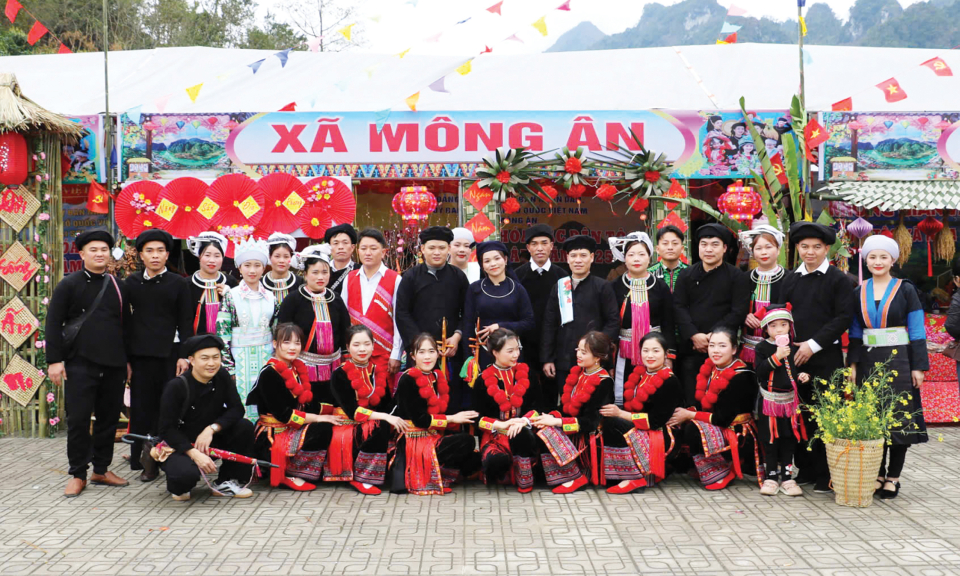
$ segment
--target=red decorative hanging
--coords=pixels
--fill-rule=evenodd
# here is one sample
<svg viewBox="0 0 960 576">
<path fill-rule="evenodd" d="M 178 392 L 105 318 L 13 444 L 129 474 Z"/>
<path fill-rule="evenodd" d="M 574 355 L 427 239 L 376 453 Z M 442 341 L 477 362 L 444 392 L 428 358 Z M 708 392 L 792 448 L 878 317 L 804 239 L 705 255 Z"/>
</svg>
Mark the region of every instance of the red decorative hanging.
<svg viewBox="0 0 960 576">
<path fill-rule="evenodd" d="M 14 132 L 0 133 L 0 183 L 7 185 L 20 185 L 26 180 L 29 170 L 29 158 L 26 140 L 21 134 Z"/>
<path fill-rule="evenodd" d="M 744 223 L 749 223 L 753 218 L 762 209 L 761 196 L 750 186 L 744 185 L 742 180 L 737 180 L 735 183 L 727 187 L 727 192 L 719 197 L 718 202 L 718 208 L 731 218 Z"/>
<path fill-rule="evenodd" d="M 408 226 L 419 227 L 426 223 L 427 218 L 437 208 L 437 198 L 424 186 L 402 187 L 400 192 L 394 196 L 392 203 L 393 210 L 400 215 Z"/>
<path fill-rule="evenodd" d="M 928 259 L 928 276 L 933 277 L 932 262 L 931 240 L 943 229 L 944 225 L 943 223 L 932 216 L 928 216 L 917 225 L 920 231 L 926 235 Z"/>
</svg>

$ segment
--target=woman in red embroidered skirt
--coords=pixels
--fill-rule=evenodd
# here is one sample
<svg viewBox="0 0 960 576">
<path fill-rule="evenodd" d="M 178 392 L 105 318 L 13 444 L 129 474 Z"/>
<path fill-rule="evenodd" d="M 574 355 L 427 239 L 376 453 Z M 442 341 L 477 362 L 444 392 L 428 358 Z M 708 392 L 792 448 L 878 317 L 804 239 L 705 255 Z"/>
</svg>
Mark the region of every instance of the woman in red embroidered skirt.
<svg viewBox="0 0 960 576">
<path fill-rule="evenodd" d="M 577 366 L 570 373 L 565 383 L 561 400 L 562 412 L 555 411 L 533 417 L 532 422 L 539 430 L 537 434 L 547 449 L 540 455 L 548 485 L 555 486 L 553 492 L 559 494 L 571 493 L 591 482 L 595 485 L 605 484 L 602 462 L 602 439 L 599 427 L 601 421 L 600 408 L 614 402 L 614 381 L 600 365 L 614 353 L 614 346 L 610 338 L 601 332 L 591 331 L 580 340 L 577 349 Z"/>
<path fill-rule="evenodd" d="M 666 475 L 666 458 L 677 445 L 671 429 L 665 425 L 676 409 L 682 405 L 682 385 L 666 364 L 669 349 L 666 337 L 657 331 L 645 335 L 638 344 L 642 365 L 635 367 L 624 383 L 623 407 L 611 403 L 602 407 L 600 412 L 603 417 L 603 437 L 604 473 L 607 481 L 621 481 L 606 491 L 612 494 L 626 494 L 663 480 Z"/>
<path fill-rule="evenodd" d="M 751 447 L 758 478 L 764 478 L 758 450 L 756 426 L 752 415 L 758 395 L 758 386 L 755 373 L 736 357 L 738 341 L 734 332 L 725 327 L 716 327 L 711 334 L 708 346 L 708 357 L 698 375 L 695 394 L 696 405 L 688 409 L 678 407 L 667 424 L 672 428 L 681 428 L 683 440 L 689 448 L 701 482 L 707 490 L 720 490 L 730 484 L 735 477 L 742 478 L 741 462 L 745 459 L 749 464 Z"/>
<path fill-rule="evenodd" d="M 402 433 L 409 427 L 399 416 L 392 415 L 393 403 L 389 396 L 387 382 L 388 370 L 376 368 L 370 361 L 374 348 L 372 332 L 366 326 L 356 325 L 348 329 L 346 339 L 350 359 L 334 372 L 331 383 L 335 404 L 334 414 L 345 417 L 345 423 L 334 427 L 333 434 L 324 468 L 324 481 L 349 481 L 351 485 L 363 494 L 375 495 L 382 493 L 378 486 L 383 484 L 386 475 L 388 446 L 393 427 Z"/>
<path fill-rule="evenodd" d="M 260 372 L 257 380 L 245 404 L 258 406 L 259 417 L 256 427 L 256 446 L 259 458 L 270 461 L 279 467 L 270 469 L 270 485 L 275 486 L 283 485 L 298 491 L 313 490 L 316 486 L 312 483 L 320 479 L 324 461 L 332 434 L 332 425 L 342 423 L 343 417 L 333 415 L 333 406 L 326 404 L 319 404 L 314 401 L 306 366 L 298 358 L 302 348 L 303 332 L 291 322 L 277 325 L 274 334 L 274 355 Z"/>
<path fill-rule="evenodd" d="M 491 333 L 487 341 L 487 347 L 495 361 L 483 371 L 474 388 L 474 402 L 481 417 L 479 425 L 483 432 L 480 445 L 484 483 L 503 481 L 516 485 L 520 493 L 527 493 L 533 490 L 533 467 L 536 457 L 538 443 L 530 418 L 535 415 L 532 399 L 534 395 L 530 389 L 529 368 L 526 364 L 518 363 L 520 352 L 519 338 L 513 331 L 500 328 Z"/>
<path fill-rule="evenodd" d="M 459 475 L 468 476 L 479 467 L 479 458 L 474 449 L 475 441 L 471 434 L 459 431 L 461 425 L 472 424 L 479 415 L 474 411 L 464 411 L 450 415 L 446 414 L 449 398 L 449 386 L 443 372 L 437 369 L 438 349 L 435 339 L 427 332 L 418 336 L 411 347 L 416 366 L 402 374 L 397 385 L 397 415 L 407 421 L 408 428 L 398 441 L 393 467 L 392 492 L 401 493 L 405 490 L 416 495 L 442 494 L 451 492 L 450 486 Z"/>
</svg>

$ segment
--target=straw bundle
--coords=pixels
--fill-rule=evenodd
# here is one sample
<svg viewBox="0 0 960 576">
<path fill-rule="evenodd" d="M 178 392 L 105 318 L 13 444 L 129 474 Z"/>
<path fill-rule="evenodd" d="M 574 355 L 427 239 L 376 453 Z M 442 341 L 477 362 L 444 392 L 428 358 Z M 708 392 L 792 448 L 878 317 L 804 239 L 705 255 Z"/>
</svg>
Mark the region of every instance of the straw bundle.
<svg viewBox="0 0 960 576">
<path fill-rule="evenodd" d="M 39 130 L 56 133 L 66 140 L 75 140 L 83 134 L 84 129 L 79 125 L 58 114 L 48 111 L 23 95 L 14 74 L 10 73 L 0 73 L 0 132 Z"/>
<path fill-rule="evenodd" d="M 934 251 L 934 255 L 936 259 L 952 263 L 955 253 L 955 239 L 949 226 L 944 226 L 935 238 L 935 242 L 933 247 Z"/>
<path fill-rule="evenodd" d="M 894 231 L 893 236 L 894 240 L 897 242 L 900 254 L 897 262 L 902 266 L 908 261 L 911 254 L 913 241 L 912 236 L 904 223 L 903 216 L 901 216 L 899 223 Z"/>
</svg>

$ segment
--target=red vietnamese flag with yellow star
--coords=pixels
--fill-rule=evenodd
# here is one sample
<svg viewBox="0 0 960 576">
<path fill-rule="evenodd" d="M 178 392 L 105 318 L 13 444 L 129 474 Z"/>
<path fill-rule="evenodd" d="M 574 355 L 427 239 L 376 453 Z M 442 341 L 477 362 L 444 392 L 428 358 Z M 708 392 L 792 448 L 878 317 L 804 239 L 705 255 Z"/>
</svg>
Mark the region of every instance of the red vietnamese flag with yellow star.
<svg viewBox="0 0 960 576">
<path fill-rule="evenodd" d="M 953 76 L 952 70 L 946 63 L 946 62 L 939 57 L 935 57 L 921 64 L 923 66 L 925 66 L 932 70 L 937 76 Z"/>
<path fill-rule="evenodd" d="M 907 98 L 907 94 L 903 90 L 895 78 L 891 78 L 875 86 L 883 91 L 886 101 L 891 103 L 900 101 Z"/>
</svg>

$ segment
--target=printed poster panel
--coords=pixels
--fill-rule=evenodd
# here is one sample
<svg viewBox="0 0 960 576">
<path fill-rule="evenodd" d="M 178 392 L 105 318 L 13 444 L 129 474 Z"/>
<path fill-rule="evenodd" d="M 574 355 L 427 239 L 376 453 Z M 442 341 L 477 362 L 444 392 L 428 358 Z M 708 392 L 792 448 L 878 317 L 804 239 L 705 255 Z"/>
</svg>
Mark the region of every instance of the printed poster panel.
<svg viewBox="0 0 960 576">
<path fill-rule="evenodd" d="M 75 245 L 75 236 L 84 230 L 97 228 L 104 229 L 109 229 L 108 220 L 108 215 L 92 213 L 87 210 L 84 202 L 77 204 L 63 204 L 63 211 L 64 229 L 63 233 L 64 251 L 64 275 L 77 271 L 82 268 L 82 262 Z"/>
<path fill-rule="evenodd" d="M 81 125 L 86 131 L 81 139 L 75 144 L 63 144 L 63 162 L 70 164 L 63 178 L 63 184 L 87 184 L 93 181 L 103 182 L 101 175 L 105 173 L 101 154 L 103 135 L 101 119 L 99 115 L 69 116 L 69 120 Z"/>
</svg>

